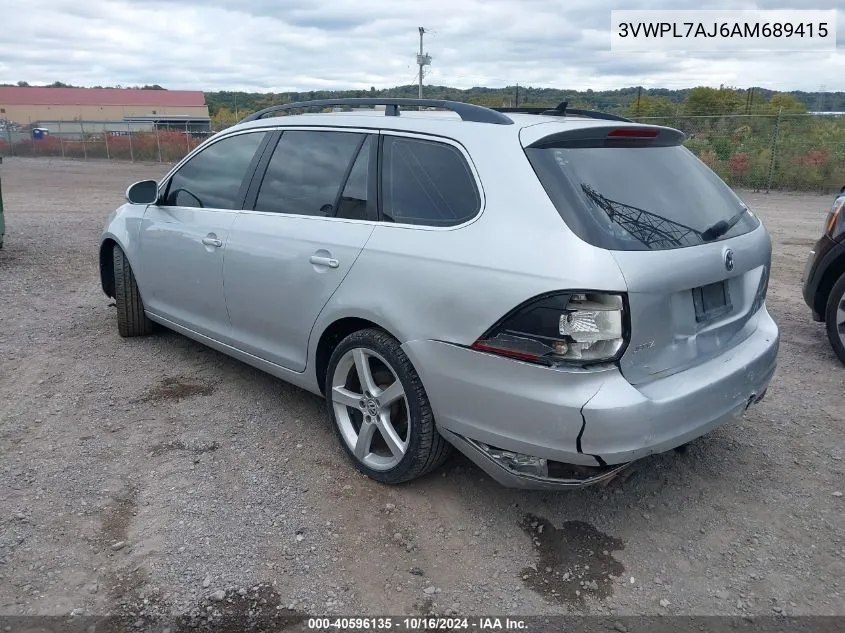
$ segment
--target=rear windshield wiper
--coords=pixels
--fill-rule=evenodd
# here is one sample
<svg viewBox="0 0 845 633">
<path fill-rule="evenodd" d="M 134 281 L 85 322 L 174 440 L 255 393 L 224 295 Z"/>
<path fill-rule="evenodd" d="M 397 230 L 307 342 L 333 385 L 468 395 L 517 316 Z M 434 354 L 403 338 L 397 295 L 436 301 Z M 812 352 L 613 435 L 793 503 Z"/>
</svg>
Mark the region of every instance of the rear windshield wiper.
<svg viewBox="0 0 845 633">
<path fill-rule="evenodd" d="M 744 208 L 727 220 L 720 220 L 709 227 L 700 234 L 703 241 L 707 242 L 715 240 L 724 235 L 740 221 L 744 215 L 748 212 L 748 208 Z"/>
</svg>

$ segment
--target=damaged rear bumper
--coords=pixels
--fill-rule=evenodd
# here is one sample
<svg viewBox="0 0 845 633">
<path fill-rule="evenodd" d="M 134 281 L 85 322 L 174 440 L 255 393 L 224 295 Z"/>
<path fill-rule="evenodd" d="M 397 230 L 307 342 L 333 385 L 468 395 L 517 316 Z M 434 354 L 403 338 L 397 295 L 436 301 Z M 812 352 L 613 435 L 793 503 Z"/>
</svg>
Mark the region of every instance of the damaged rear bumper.
<svg viewBox="0 0 845 633">
<path fill-rule="evenodd" d="M 443 436 L 501 484 L 512 487 L 551 489 L 593 485 L 617 476 L 625 465 L 644 456 L 677 447 L 741 415 L 750 404 L 762 398 L 776 368 L 779 337 L 776 325 L 763 307 L 757 317 L 759 326 L 749 338 L 717 357 L 688 370 L 635 387 L 628 382 L 615 365 L 586 370 L 552 369 L 430 340 L 411 341 L 402 346 L 419 373 L 428 394 L 438 426 Z M 522 466 L 536 457 L 535 465 Z"/>
<path fill-rule="evenodd" d="M 609 464 L 623 463 L 679 446 L 737 418 L 752 404 L 761 400 L 776 370 L 779 336 L 776 325 L 764 308 L 757 316 L 757 329 L 744 341 L 720 355 L 695 367 L 635 388 L 620 375 L 605 382 L 593 398 L 584 407 L 585 429 L 581 439 L 581 447 L 584 452 L 599 455 Z"/>
<path fill-rule="evenodd" d="M 551 460 L 542 459 L 542 465 L 546 469 L 546 473 L 536 473 L 520 472 L 508 467 L 491 455 L 491 447 L 455 434 L 441 428 L 442 435 L 459 450 L 496 481 L 506 487 L 536 490 L 570 489 L 605 483 L 618 477 L 631 463 L 609 466 L 573 466 Z"/>
</svg>

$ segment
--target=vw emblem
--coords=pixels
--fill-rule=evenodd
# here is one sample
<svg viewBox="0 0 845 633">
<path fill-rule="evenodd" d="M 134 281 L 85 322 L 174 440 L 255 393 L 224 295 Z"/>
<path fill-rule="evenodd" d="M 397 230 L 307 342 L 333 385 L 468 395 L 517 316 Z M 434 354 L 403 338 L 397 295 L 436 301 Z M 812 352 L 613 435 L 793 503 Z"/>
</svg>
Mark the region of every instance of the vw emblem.
<svg viewBox="0 0 845 633">
<path fill-rule="evenodd" d="M 379 411 L 379 403 L 374 399 L 370 398 L 366 400 L 365 406 L 367 413 L 373 416 L 377 415 Z"/>
<path fill-rule="evenodd" d="M 735 265 L 734 254 L 731 249 L 727 249 L 724 254 L 724 262 L 726 270 L 729 272 L 733 271 Z"/>
</svg>

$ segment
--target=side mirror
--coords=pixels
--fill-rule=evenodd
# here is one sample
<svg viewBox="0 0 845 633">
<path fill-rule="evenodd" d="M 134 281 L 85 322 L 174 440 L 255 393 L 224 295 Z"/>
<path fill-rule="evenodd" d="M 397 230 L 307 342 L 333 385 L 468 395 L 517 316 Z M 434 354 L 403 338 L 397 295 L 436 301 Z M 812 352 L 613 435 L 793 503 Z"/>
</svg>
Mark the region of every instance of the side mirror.
<svg viewBox="0 0 845 633">
<path fill-rule="evenodd" d="M 156 181 L 152 180 L 146 180 L 137 182 L 130 186 L 126 191 L 125 197 L 129 203 L 136 204 L 152 204 L 157 201 L 158 193 L 158 186 Z"/>
</svg>

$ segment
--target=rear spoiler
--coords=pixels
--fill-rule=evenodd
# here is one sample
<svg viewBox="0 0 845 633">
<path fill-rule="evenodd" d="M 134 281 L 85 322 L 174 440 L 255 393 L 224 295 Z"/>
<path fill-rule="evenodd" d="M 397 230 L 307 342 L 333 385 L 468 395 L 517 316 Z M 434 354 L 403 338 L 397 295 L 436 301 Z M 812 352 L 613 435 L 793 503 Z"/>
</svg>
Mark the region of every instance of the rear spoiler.
<svg viewBox="0 0 845 633">
<path fill-rule="evenodd" d="M 582 148 L 599 147 L 656 147 L 681 145 L 686 138 L 685 134 L 678 130 L 666 127 L 635 124 L 625 125 L 611 125 L 591 126 L 564 130 L 545 136 L 528 145 L 525 149 L 540 149 L 554 147 Z"/>
</svg>

